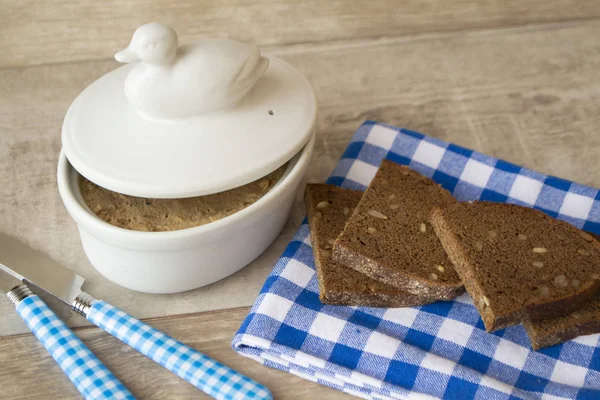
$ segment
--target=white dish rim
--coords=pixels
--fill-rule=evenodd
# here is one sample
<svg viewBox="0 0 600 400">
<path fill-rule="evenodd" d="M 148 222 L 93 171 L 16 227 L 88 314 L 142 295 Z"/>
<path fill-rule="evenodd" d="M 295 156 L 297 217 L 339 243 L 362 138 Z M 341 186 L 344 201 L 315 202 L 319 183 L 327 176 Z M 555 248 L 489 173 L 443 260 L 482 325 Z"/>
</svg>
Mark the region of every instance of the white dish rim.
<svg viewBox="0 0 600 400">
<path fill-rule="evenodd" d="M 79 191 L 73 192 L 73 181 L 82 175 L 70 164 L 62 149 L 59 158 L 57 178 L 60 193 L 69 212 L 76 223 L 85 229 L 94 231 L 110 237 L 122 237 L 128 240 L 147 240 L 189 238 L 209 233 L 237 223 L 244 218 L 261 210 L 265 204 L 277 199 L 278 196 L 287 190 L 288 183 L 294 181 L 297 175 L 304 172 L 304 166 L 310 159 L 316 136 L 314 130 L 308 142 L 290 161 L 284 174 L 272 189 L 254 203 L 239 211 L 216 221 L 194 227 L 172 231 L 152 232 L 130 230 L 112 225 L 97 216 L 84 204 Z"/>
</svg>

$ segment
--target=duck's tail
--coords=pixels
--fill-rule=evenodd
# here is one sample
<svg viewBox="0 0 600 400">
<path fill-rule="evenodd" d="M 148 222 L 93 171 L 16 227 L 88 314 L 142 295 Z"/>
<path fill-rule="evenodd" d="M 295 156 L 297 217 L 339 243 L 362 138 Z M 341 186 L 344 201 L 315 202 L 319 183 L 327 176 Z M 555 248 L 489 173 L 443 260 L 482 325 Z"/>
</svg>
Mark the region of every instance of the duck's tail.
<svg viewBox="0 0 600 400">
<path fill-rule="evenodd" d="M 267 57 L 261 56 L 258 64 L 256 68 L 257 74 L 259 77 L 262 76 L 269 65 L 269 60 Z"/>
<path fill-rule="evenodd" d="M 248 93 L 264 73 L 269 65 L 269 59 L 259 55 L 259 58 L 254 58 L 254 60 L 248 60 L 236 75 L 232 81 L 231 86 L 227 89 L 227 94 L 222 96 L 227 97 L 227 105 L 236 104 Z"/>
<path fill-rule="evenodd" d="M 254 58 L 248 59 L 233 78 L 232 83 L 240 84 L 244 86 L 248 84 L 252 84 L 260 78 L 265 71 L 269 64 L 269 59 L 263 56 L 259 56 L 258 52 L 258 59 Z"/>
</svg>

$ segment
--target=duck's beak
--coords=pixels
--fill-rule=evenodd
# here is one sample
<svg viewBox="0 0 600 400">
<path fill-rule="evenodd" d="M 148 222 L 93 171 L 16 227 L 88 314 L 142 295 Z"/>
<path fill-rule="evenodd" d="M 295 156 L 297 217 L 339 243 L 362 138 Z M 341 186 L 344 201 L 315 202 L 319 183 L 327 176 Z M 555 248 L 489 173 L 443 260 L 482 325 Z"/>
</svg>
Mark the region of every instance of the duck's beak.
<svg viewBox="0 0 600 400">
<path fill-rule="evenodd" d="M 126 48 L 116 53 L 114 57 L 118 62 L 125 63 L 133 63 L 139 61 L 139 59 L 136 53 L 129 47 Z"/>
</svg>

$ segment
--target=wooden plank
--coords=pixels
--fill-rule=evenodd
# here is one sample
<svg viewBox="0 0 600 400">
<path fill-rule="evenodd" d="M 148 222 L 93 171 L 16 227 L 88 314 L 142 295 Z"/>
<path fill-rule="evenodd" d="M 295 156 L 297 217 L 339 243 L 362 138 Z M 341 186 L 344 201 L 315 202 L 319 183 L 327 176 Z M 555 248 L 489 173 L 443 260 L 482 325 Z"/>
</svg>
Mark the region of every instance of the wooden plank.
<svg viewBox="0 0 600 400">
<path fill-rule="evenodd" d="M 200 0 L 157 1 L 135 0 L 78 0 L 56 0 L 49 2 L 29 0 L 0 0 L 0 67 L 108 58 L 125 45 L 136 27 L 145 22 L 157 20 L 171 24 L 177 29 L 183 42 L 204 36 L 228 37 L 264 46 L 282 44 L 320 42 L 333 40 L 390 36 L 401 36 L 411 33 L 497 27 L 595 17 L 600 15 L 600 3 L 596 0 L 484 0 L 480 1 L 460 0 L 450 2 L 442 0 L 411 1 L 375 0 L 369 2 L 336 0 L 308 0 L 300 2 L 293 0 Z"/>
<path fill-rule="evenodd" d="M 600 32 L 600 20 L 577 23 L 493 31 L 467 32 L 430 36 L 408 40 L 384 40 L 335 48 L 313 47 L 284 56 L 308 76 L 317 90 L 321 114 L 319 129 L 323 143 L 317 146 L 328 154 L 339 154 L 357 125 L 365 119 L 373 119 L 415 130 L 543 172 L 600 188 L 600 177 L 591 166 L 600 161 L 599 112 L 600 82 L 596 79 L 600 61 L 595 55 L 600 48 L 592 32 Z M 332 168 L 338 157 L 330 159 Z"/>
<path fill-rule="evenodd" d="M 249 309 L 243 308 L 219 312 L 149 320 L 148 323 L 209 356 L 266 385 L 277 399 L 344 399 L 353 397 L 320 385 L 281 371 L 261 366 L 255 361 L 237 354 L 231 347 L 231 340 Z M 81 399 L 80 395 L 43 347 L 32 334 L 0 338 L 0 382 L 2 386 L 2 399 Z M 138 399 L 206 399 L 211 398 L 194 387 L 116 339 L 97 328 L 81 328 L 75 331 L 82 340 Z"/>
<path fill-rule="evenodd" d="M 600 137 L 596 134 L 600 112 L 600 82 L 596 79 L 600 65 L 600 20 L 590 20 L 585 22 L 488 31 L 468 32 L 397 39 L 354 41 L 340 44 L 300 45 L 281 51 L 280 55 L 309 77 L 315 88 L 320 106 L 316 150 L 305 179 L 322 182 L 335 165 L 353 132 L 364 119 L 374 119 L 412 129 L 548 173 L 600 187 L 600 177 L 592 167 L 600 158 Z M 0 71 L 0 128 L 0 230 L 19 238 L 89 278 L 89 291 L 143 318 L 251 305 L 270 270 L 304 215 L 299 192 L 292 217 L 282 235 L 264 255 L 234 276 L 206 288 L 172 296 L 153 296 L 123 290 L 105 280 L 86 262 L 75 226 L 62 206 L 55 184 L 55 167 L 60 145 L 59 132 L 64 113 L 73 97 L 96 77 L 117 65 L 112 61 L 105 61 L 6 69 Z M 6 302 L 0 302 L 0 335 L 22 332 L 26 329 Z M 68 321 L 76 325 L 86 322 L 79 317 Z"/>
</svg>

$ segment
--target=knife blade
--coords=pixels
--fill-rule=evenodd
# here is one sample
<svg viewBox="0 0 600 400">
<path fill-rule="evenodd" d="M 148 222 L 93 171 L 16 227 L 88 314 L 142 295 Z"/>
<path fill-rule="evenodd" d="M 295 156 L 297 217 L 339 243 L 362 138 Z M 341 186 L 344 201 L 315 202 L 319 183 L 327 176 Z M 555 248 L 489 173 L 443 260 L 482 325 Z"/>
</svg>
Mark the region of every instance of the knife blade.
<svg viewBox="0 0 600 400">
<path fill-rule="evenodd" d="M 64 302 L 91 322 L 211 396 L 219 400 L 230 400 L 242 398 L 249 398 L 257 400 L 272 400 L 272 395 L 266 387 L 218 362 L 142 322 L 106 302 L 96 299 L 81 289 L 85 279 L 40 253 L 36 252 L 25 245 L 0 233 L 0 268 L 14 277 L 49 293 Z"/>
<path fill-rule="evenodd" d="M 5 294 L 12 303 L 17 306 L 19 302 L 30 295 L 32 294 L 21 280 L 11 275 L 0 269 L 0 293 Z"/>
<path fill-rule="evenodd" d="M 24 283 L 31 284 L 40 288 L 63 301 L 71 305 L 77 297 L 82 291 L 82 286 L 85 281 L 85 279 L 51 259 L 27 246 L 21 242 L 6 235 L 0 233 L 0 268 Z"/>
<path fill-rule="evenodd" d="M 5 272 L 5 271 L 0 270 L 0 291 L 4 294 L 8 294 L 15 289 L 22 285 L 24 285 L 22 281 Z"/>
<path fill-rule="evenodd" d="M 0 292 L 5 294 L 15 307 L 19 315 L 61 368 L 85 399 L 104 399 L 115 398 L 131 400 L 133 396 L 125 387 L 97 358 L 81 341 L 51 310 L 38 296 L 32 293 L 22 280 L 8 273 L 4 269 L 0 269 Z M 0 257 L 4 254 L 0 251 Z"/>
</svg>

